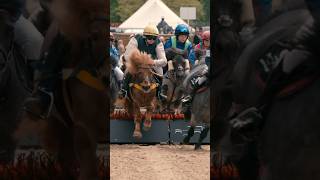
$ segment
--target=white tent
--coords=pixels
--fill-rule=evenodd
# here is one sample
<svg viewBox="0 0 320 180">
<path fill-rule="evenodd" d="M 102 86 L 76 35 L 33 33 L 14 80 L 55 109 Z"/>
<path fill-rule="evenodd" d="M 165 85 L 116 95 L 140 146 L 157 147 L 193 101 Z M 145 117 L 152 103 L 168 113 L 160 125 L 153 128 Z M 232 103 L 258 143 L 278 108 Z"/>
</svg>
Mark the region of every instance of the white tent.
<svg viewBox="0 0 320 180">
<path fill-rule="evenodd" d="M 161 20 L 161 17 L 164 17 L 164 19 L 168 24 L 170 26 L 174 29 L 175 28 L 177 24 L 183 23 L 184 24 L 188 24 L 184 21 L 178 16 L 170 9 L 160 0 L 149 0 L 142 6 L 139 9 L 118 27 L 126 32 L 142 32 L 144 27 L 149 24 L 157 25 Z"/>
</svg>

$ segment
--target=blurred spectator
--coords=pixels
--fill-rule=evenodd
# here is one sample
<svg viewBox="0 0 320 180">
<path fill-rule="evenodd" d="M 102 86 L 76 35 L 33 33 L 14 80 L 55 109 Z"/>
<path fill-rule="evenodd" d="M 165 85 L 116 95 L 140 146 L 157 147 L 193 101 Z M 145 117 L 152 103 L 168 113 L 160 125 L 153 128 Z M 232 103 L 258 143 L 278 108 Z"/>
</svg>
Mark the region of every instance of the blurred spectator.
<svg viewBox="0 0 320 180">
<path fill-rule="evenodd" d="M 123 55 L 125 51 L 124 43 L 123 45 L 123 40 L 119 39 L 117 44 L 117 48 L 121 57 L 122 53 Z"/>
<path fill-rule="evenodd" d="M 201 41 L 202 43 L 201 35 L 202 37 L 202 30 L 203 32 L 202 27 L 198 27 L 197 29 L 196 27 L 196 31 L 193 39 L 193 45 L 196 45 L 200 43 Z"/>
<path fill-rule="evenodd" d="M 158 23 L 157 28 L 160 34 L 167 34 L 174 29 L 171 28 L 173 27 L 170 27 L 167 23 L 166 21 L 165 23 L 164 17 L 161 17 L 161 21 Z"/>
</svg>

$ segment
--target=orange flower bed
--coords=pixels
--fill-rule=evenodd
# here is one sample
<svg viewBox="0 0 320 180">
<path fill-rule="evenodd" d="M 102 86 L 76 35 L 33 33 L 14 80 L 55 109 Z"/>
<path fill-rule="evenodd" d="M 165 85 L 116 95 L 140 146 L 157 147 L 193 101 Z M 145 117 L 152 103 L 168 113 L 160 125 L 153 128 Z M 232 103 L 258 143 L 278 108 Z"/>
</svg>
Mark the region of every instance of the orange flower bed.
<svg viewBox="0 0 320 180">
<path fill-rule="evenodd" d="M 38 154 L 36 155 L 32 153 L 28 155 L 21 153 L 17 158 L 16 163 L 4 164 L 0 164 L 0 175 L 1 179 L 20 180 L 22 179 L 31 180 L 47 179 L 50 180 L 58 180 L 62 179 L 62 171 L 61 167 L 56 160 L 45 153 Z M 109 171 L 108 172 L 109 167 L 106 166 L 106 161 L 104 157 L 99 157 L 99 167 L 98 171 L 99 179 L 107 179 Z M 77 165 L 73 166 L 72 176 L 77 177 L 79 173 L 79 169 Z"/>
<path fill-rule="evenodd" d="M 240 180 L 239 177 L 239 175 L 237 169 L 233 166 L 224 166 L 220 168 L 212 167 L 211 165 L 210 176 L 211 178 L 209 179 L 218 180 Z"/>
<path fill-rule="evenodd" d="M 158 113 L 156 114 L 152 114 L 152 116 L 151 118 L 155 120 L 178 120 L 185 119 L 185 118 L 184 114 L 162 114 Z M 120 111 L 116 111 L 110 115 L 110 119 L 125 120 L 133 120 L 133 115 L 126 112 Z M 143 113 L 143 118 L 145 118 L 145 116 Z"/>
</svg>

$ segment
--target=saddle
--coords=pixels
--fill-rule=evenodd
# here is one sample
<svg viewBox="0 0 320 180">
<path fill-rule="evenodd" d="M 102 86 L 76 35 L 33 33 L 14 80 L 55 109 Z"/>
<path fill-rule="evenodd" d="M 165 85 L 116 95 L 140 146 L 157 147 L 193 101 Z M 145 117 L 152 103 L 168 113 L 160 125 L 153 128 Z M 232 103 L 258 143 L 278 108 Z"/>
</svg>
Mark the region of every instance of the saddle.
<svg viewBox="0 0 320 180">
<path fill-rule="evenodd" d="M 283 59 L 284 55 L 287 51 L 292 49 L 292 44 L 291 46 L 290 42 L 278 42 L 273 46 L 268 49 L 268 53 L 264 54 L 256 63 L 257 72 L 262 79 L 262 80 L 266 82 L 268 77 L 269 77 L 270 72 L 279 64 L 282 59 Z"/>
<path fill-rule="evenodd" d="M 204 76 L 205 74 L 208 70 L 208 66 L 205 64 L 201 64 L 194 66 L 194 67 L 190 73 L 185 79 L 183 83 L 183 87 L 186 89 L 190 89 L 190 84 L 192 79 L 194 79 L 198 77 Z"/>
<path fill-rule="evenodd" d="M 320 72 L 318 71 L 319 65 L 317 62 L 313 61 L 305 61 L 294 69 L 287 77 L 282 80 L 284 82 L 279 82 L 283 85 L 279 89 L 276 94 L 276 98 L 283 98 L 288 97 L 295 94 L 299 92 L 310 85 L 316 80 L 320 77 Z M 256 80 L 261 89 L 263 89 L 266 87 L 267 79 L 264 79 L 257 71 L 256 73 Z"/>
</svg>

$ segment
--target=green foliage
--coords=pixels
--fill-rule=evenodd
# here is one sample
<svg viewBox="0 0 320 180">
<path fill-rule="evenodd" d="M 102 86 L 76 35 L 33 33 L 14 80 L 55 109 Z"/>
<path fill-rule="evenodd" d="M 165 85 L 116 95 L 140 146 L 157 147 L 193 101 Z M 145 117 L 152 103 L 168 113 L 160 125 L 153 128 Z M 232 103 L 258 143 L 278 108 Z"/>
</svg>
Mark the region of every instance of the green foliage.
<svg viewBox="0 0 320 180">
<path fill-rule="evenodd" d="M 110 3 L 110 21 L 113 22 L 119 22 L 120 20 L 120 15 L 119 17 L 117 9 L 119 5 L 117 0 L 111 0 Z"/>
<path fill-rule="evenodd" d="M 207 23 L 209 24 L 210 22 L 210 0 L 201 0 L 203 8 L 204 16 L 203 15 L 204 19 L 203 20 Z"/>
<path fill-rule="evenodd" d="M 133 0 L 135 1 L 129 0 L 118 0 L 118 7 L 116 8 L 117 14 L 120 18 L 119 17 L 119 22 L 123 22 L 124 21 L 128 18 L 137 10 L 147 1 L 145 0 Z"/>
</svg>

